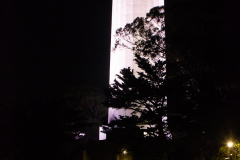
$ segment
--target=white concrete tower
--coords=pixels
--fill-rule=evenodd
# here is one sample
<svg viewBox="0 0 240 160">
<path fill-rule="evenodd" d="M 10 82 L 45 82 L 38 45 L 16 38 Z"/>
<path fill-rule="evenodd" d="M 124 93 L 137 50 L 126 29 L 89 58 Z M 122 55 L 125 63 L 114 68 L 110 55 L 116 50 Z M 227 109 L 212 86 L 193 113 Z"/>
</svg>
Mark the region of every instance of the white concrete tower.
<svg viewBox="0 0 240 160">
<path fill-rule="evenodd" d="M 132 23 L 135 18 L 140 17 L 146 17 L 146 13 L 148 13 L 149 12 L 151 8 L 158 6 L 163 6 L 164 4 L 164 0 L 113 0 L 112 5 L 112 22 L 111 41 L 111 45 L 110 66 L 110 76 L 109 83 L 111 84 L 113 83 L 115 78 L 116 78 L 116 74 L 119 74 L 121 69 L 129 67 L 135 71 L 139 70 L 137 66 L 133 60 L 134 56 L 131 50 L 122 48 L 121 49 L 117 49 L 114 51 L 111 50 L 113 49 L 115 42 L 115 38 L 114 36 L 117 29 L 121 27 L 123 28 L 127 23 Z M 119 115 L 126 115 L 130 116 L 131 115 L 131 111 L 126 110 L 122 109 L 117 109 L 109 108 L 108 111 L 108 124 L 112 119 L 113 121 L 114 117 L 119 118 Z"/>
</svg>

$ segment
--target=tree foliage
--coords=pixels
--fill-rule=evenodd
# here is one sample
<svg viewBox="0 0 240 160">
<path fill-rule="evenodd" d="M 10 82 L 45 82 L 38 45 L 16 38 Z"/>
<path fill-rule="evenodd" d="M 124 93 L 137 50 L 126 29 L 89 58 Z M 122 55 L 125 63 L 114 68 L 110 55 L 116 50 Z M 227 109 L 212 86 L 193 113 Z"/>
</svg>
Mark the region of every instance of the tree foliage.
<svg viewBox="0 0 240 160">
<path fill-rule="evenodd" d="M 235 160 L 239 160 L 240 156 L 240 143 L 238 141 L 234 141 L 233 146 L 231 147 L 227 146 L 227 144 L 222 145 L 219 150 L 218 154 L 215 156 L 213 156 L 212 160 L 222 160 L 226 159 Z"/>
<path fill-rule="evenodd" d="M 101 124 L 104 117 L 106 117 L 107 113 L 107 110 L 103 103 L 106 99 L 105 95 L 98 89 L 90 86 L 83 86 L 79 87 L 72 87 L 68 93 L 63 96 L 66 101 L 67 105 L 71 106 L 73 108 L 77 111 L 80 111 L 82 115 L 83 115 L 87 118 L 86 121 L 88 123 L 97 123 Z"/>
<path fill-rule="evenodd" d="M 230 52 L 225 52 L 224 48 L 227 44 L 223 43 L 225 40 L 223 26 L 222 16 L 227 13 L 221 10 L 221 3 L 213 3 L 213 1 L 184 1 L 177 2 L 172 5 L 165 8 L 166 24 L 166 45 L 168 89 L 168 106 L 173 109 L 173 113 L 177 113 L 178 117 L 172 117 L 179 119 L 181 116 L 185 118 L 170 124 L 173 128 L 184 129 L 188 132 L 189 146 L 198 146 L 199 150 L 197 154 L 202 154 L 203 157 L 210 159 L 212 153 L 217 149 L 219 141 L 231 131 L 238 135 L 239 131 L 237 126 L 239 119 L 237 115 L 239 112 L 238 108 L 240 99 L 235 96 L 239 96 L 240 92 L 239 77 L 235 67 L 231 67 L 230 63 L 237 65 L 234 54 Z"/>
<path fill-rule="evenodd" d="M 120 75 L 118 75 L 114 82 L 110 87 L 109 92 L 110 90 L 109 106 L 116 108 L 132 109 L 134 114 L 140 115 L 138 123 L 145 124 L 152 126 L 156 126 L 156 130 L 148 134 L 154 136 L 163 137 L 163 128 L 166 128 L 166 121 L 162 121 L 163 117 L 166 117 L 167 113 L 166 106 L 166 91 L 165 84 L 166 68 L 165 58 L 164 29 L 164 16 L 162 7 L 152 8 L 149 14 L 147 14 L 147 18 L 137 18 L 131 24 L 127 24 L 124 28 L 121 28 L 116 31 L 116 41 L 115 50 L 122 47 L 133 50 L 135 58 L 134 60 L 141 70 L 137 73 L 129 68 L 125 68 L 121 70 Z"/>
<path fill-rule="evenodd" d="M 99 138 L 99 126 L 105 122 L 107 117 L 107 109 L 103 104 L 103 103 L 106 99 L 105 95 L 97 88 L 95 88 L 91 86 L 82 86 L 78 87 L 74 87 L 70 88 L 68 92 L 63 96 L 63 98 L 65 105 L 71 108 L 83 118 L 72 122 L 71 124 L 72 128 L 73 128 L 71 133 L 75 140 L 80 141 L 98 140 Z"/>
<path fill-rule="evenodd" d="M 146 57 L 151 57 L 154 62 L 154 59 L 158 60 L 161 56 L 163 61 L 164 58 L 165 60 L 165 42 L 164 40 L 165 36 L 165 32 L 164 11 L 163 7 L 157 7 L 152 9 L 151 9 L 149 13 L 147 14 L 145 18 L 141 17 L 136 18 L 132 23 L 128 24 L 126 24 L 124 28 L 120 28 L 116 30 L 116 33 L 115 38 L 116 36 L 115 47 L 112 49 L 115 50 L 119 48 L 126 48 L 134 51 L 134 54 Z"/>
<path fill-rule="evenodd" d="M 220 34 L 218 34 L 221 30 L 221 17 L 219 17 L 219 11 L 210 1 L 207 5 L 199 1 L 190 1 L 186 2 L 178 2 L 169 7 L 164 10 L 160 7 L 155 7 L 147 14 L 146 18 L 137 18 L 133 22 L 116 31 L 116 44 L 114 50 L 122 47 L 133 50 L 135 57 L 135 61 L 141 70 L 139 73 L 128 68 L 123 69 L 114 82 L 110 87 L 110 91 L 109 106 L 117 108 L 122 107 L 132 109 L 136 112 L 141 113 L 142 122 L 156 123 L 156 121 L 161 122 L 161 116 L 168 116 L 168 126 L 173 136 L 178 142 L 182 140 L 185 144 L 186 148 L 183 152 L 190 157 L 202 156 L 206 158 L 211 158 L 210 154 L 214 149 L 214 143 L 225 133 L 226 127 L 228 131 L 234 128 L 237 124 L 238 119 L 236 115 L 238 112 L 236 106 L 240 103 L 235 96 L 240 94 L 239 83 L 229 67 L 229 61 L 226 61 L 226 54 L 222 52 Z M 168 99 L 168 107 L 165 107 L 163 101 Z M 166 59 L 166 62 L 161 60 Z M 166 23 L 164 18 L 166 16 Z"/>
</svg>

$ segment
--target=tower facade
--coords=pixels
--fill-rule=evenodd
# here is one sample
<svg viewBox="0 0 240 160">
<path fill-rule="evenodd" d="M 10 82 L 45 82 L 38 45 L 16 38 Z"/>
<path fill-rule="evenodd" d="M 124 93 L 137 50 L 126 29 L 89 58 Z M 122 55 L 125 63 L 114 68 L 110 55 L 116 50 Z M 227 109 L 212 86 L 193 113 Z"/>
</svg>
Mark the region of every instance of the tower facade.
<svg viewBox="0 0 240 160">
<path fill-rule="evenodd" d="M 124 48 L 117 48 L 117 49 L 113 51 L 113 50 L 115 43 L 115 34 L 117 29 L 122 27 L 122 28 L 128 23 L 132 23 L 135 18 L 140 17 L 145 17 L 147 12 L 149 12 L 151 8 L 158 6 L 163 6 L 164 4 L 164 0 L 113 0 L 112 5 L 112 18 L 111 39 L 111 45 L 110 66 L 110 74 L 109 83 L 111 84 L 113 83 L 115 78 L 116 78 L 116 75 L 120 73 L 121 69 L 130 67 L 130 68 L 134 70 L 134 72 L 139 71 L 137 64 L 133 61 L 134 57 L 134 56 L 131 50 Z M 132 111 L 123 109 L 119 109 L 109 108 L 108 111 L 108 123 L 109 123 L 116 118 L 119 118 L 119 114 L 120 115 L 126 116 L 124 115 L 131 116 Z"/>
</svg>

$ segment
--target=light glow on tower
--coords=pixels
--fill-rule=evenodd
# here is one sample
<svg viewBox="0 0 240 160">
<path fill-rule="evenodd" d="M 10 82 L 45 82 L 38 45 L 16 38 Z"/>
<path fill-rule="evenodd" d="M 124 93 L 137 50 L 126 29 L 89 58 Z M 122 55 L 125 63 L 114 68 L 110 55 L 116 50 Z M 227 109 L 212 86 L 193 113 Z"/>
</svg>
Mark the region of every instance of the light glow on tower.
<svg viewBox="0 0 240 160">
<path fill-rule="evenodd" d="M 137 65 L 134 61 L 134 55 L 132 50 L 131 49 L 123 48 L 118 48 L 115 50 L 113 50 L 116 40 L 116 30 L 122 27 L 122 28 L 128 23 L 132 23 L 135 18 L 140 17 L 146 17 L 146 15 L 150 10 L 151 9 L 158 6 L 163 6 L 164 4 L 164 0 L 113 0 L 112 3 L 112 19 L 111 38 L 111 42 L 110 65 L 109 83 L 110 84 L 114 83 L 114 79 L 116 79 L 116 75 L 120 73 L 121 69 L 130 67 L 134 72 L 135 73 L 140 70 Z M 116 118 L 119 119 L 120 116 L 132 116 L 132 114 L 131 114 L 133 110 L 127 109 L 128 110 L 123 109 L 119 109 L 111 108 L 111 106 L 108 110 L 108 123 L 109 123 Z M 103 140 L 107 137 L 101 133 L 99 139 Z M 130 48 L 132 47 L 130 44 Z"/>
<path fill-rule="evenodd" d="M 110 84 L 114 83 L 114 79 L 116 79 L 116 75 L 120 73 L 121 69 L 130 67 L 130 68 L 134 70 L 135 73 L 140 70 L 135 62 L 133 61 L 134 57 L 133 51 L 129 49 L 125 48 L 119 48 L 115 50 L 113 50 L 116 40 L 116 30 L 122 27 L 122 28 L 128 23 L 132 23 L 135 18 L 140 17 L 146 17 L 146 13 L 147 13 L 154 7 L 159 6 L 163 6 L 164 4 L 164 0 L 113 0 L 112 7 L 112 21 L 111 42 L 110 67 L 110 71 L 109 84 Z M 131 116 L 132 110 L 119 109 L 109 108 L 108 111 L 108 123 L 109 123 L 116 118 L 119 118 L 119 115 L 126 116 Z"/>
</svg>

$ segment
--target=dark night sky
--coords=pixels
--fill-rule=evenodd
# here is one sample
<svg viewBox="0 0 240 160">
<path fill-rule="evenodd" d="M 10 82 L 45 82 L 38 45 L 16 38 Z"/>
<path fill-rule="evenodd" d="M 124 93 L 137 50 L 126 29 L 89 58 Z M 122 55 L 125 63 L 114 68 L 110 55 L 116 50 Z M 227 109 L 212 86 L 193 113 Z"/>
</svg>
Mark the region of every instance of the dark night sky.
<svg viewBox="0 0 240 160">
<path fill-rule="evenodd" d="M 0 99 L 12 101 L 22 99 L 30 99 L 36 97 L 50 95 L 56 95 L 71 86 L 90 85 L 97 87 L 101 89 L 108 86 L 110 41 L 111 25 L 111 0 L 91 0 L 87 1 L 77 0 L 68 0 L 64 1 L 48 0 L 35 1 L 25 0 L 15 0 L 11 1 L 7 0 L 3 0 L 0 5 L 1 17 L 0 27 L 1 31 L 0 41 Z M 238 46 L 239 25 L 238 21 L 239 17 L 239 4 L 236 0 L 231 0 L 236 3 L 228 3 L 223 0 L 223 23 L 225 28 L 223 34 L 225 43 L 228 43 L 227 50 L 234 51 L 238 56 Z"/>
<path fill-rule="evenodd" d="M 70 0 L 62 2 L 54 0 L 42 1 L 6 1 L 3 3 L 1 11 L 3 16 L 1 26 L 2 33 L 1 34 L 1 56 L 0 60 L 1 70 L 1 100 L 11 100 L 26 99 L 49 95 L 54 95 L 63 91 L 65 87 L 84 85 L 91 85 L 102 89 L 108 85 L 109 63 L 111 23 L 111 0 L 106 0 L 102 1 L 96 0 L 87 1 L 75 0 Z"/>
</svg>

